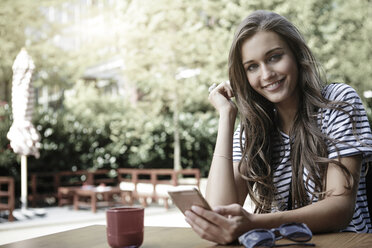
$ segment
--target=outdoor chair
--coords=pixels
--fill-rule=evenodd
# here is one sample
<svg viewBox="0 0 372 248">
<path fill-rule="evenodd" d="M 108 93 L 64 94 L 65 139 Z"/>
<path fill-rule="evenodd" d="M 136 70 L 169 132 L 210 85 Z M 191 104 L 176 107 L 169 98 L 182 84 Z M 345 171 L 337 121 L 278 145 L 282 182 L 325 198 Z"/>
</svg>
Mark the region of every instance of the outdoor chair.
<svg viewBox="0 0 372 248">
<path fill-rule="evenodd" d="M 14 179 L 11 177 L 0 177 L 0 211 L 7 210 L 9 213 L 8 218 L 9 222 L 14 220 L 13 213 L 15 206 L 14 184 Z"/>
</svg>

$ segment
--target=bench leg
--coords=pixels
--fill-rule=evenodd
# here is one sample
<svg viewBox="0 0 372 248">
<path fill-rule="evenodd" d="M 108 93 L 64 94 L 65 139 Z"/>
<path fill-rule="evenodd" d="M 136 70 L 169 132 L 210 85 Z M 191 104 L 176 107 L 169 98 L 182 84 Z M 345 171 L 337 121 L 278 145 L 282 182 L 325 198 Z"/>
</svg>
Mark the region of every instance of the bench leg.
<svg viewBox="0 0 372 248">
<path fill-rule="evenodd" d="M 168 199 L 166 196 L 164 199 L 163 197 L 164 203 L 164 207 L 167 209 L 169 209 Z"/>
<path fill-rule="evenodd" d="M 128 205 L 132 206 L 133 204 L 133 196 L 131 191 L 122 191 L 121 194 L 122 204 L 125 205 L 128 203 Z M 129 200 L 126 199 L 128 198 Z"/>
<path fill-rule="evenodd" d="M 10 221 L 10 222 L 14 221 L 14 217 L 12 212 L 14 211 L 11 209 L 9 211 L 8 221 Z"/>
<path fill-rule="evenodd" d="M 131 191 L 129 194 L 129 205 L 132 206 L 133 206 L 134 201 L 133 196 Z"/>
<path fill-rule="evenodd" d="M 76 193 L 74 196 L 73 204 L 74 206 L 74 210 L 78 210 L 78 205 L 79 197 Z"/>
<path fill-rule="evenodd" d="M 96 213 L 97 201 L 96 195 L 93 193 L 90 195 L 91 200 L 91 204 L 92 212 L 95 213 Z"/>
<path fill-rule="evenodd" d="M 145 208 L 147 207 L 147 198 L 145 197 L 139 198 L 140 201 L 142 206 Z"/>
</svg>

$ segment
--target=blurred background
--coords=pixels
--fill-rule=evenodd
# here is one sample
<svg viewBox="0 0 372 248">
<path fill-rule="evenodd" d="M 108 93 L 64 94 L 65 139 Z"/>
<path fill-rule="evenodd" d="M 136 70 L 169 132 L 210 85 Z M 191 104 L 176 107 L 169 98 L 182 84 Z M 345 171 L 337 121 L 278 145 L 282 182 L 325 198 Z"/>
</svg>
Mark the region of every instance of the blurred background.
<svg viewBox="0 0 372 248">
<path fill-rule="evenodd" d="M 363 100 L 370 120 L 372 103 L 372 51 L 372 0 L 364 0 L 192 0 L 41 0 L 37 1 L 19 0 L 0 0 L 0 176 L 14 176 L 17 196 L 20 191 L 20 157 L 13 152 L 6 136 L 12 122 L 12 65 L 21 48 L 25 48 L 35 63 L 33 82 L 35 90 L 35 107 L 33 122 L 41 137 L 40 158 L 29 157 L 28 172 L 46 172 L 68 170 L 106 169 L 113 170 L 120 167 L 135 168 L 199 168 L 203 176 L 207 176 L 216 137 L 218 117 L 208 101 L 208 88 L 211 83 L 227 80 L 227 58 L 234 31 L 240 21 L 253 10 L 262 9 L 272 10 L 287 17 L 302 31 L 309 45 L 323 66 L 329 82 L 345 82 L 355 88 Z"/>
</svg>

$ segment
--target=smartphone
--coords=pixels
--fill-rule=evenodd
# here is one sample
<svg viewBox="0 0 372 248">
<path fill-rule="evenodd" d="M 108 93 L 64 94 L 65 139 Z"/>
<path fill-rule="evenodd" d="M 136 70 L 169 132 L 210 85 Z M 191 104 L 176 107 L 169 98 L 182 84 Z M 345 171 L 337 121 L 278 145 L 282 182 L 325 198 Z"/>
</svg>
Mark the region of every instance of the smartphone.
<svg viewBox="0 0 372 248">
<path fill-rule="evenodd" d="M 183 214 L 185 214 L 185 211 L 191 209 L 191 206 L 195 205 L 205 208 L 203 209 L 211 210 L 211 208 L 206 200 L 199 191 L 199 190 L 195 188 L 190 190 L 172 191 L 167 191 L 175 205 L 180 209 Z"/>
</svg>

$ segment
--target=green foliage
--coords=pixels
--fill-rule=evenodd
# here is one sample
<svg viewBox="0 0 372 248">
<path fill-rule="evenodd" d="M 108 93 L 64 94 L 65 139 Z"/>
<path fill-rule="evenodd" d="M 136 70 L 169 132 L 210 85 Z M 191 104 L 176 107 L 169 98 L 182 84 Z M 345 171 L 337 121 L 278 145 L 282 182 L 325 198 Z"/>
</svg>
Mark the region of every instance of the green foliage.
<svg viewBox="0 0 372 248">
<path fill-rule="evenodd" d="M 184 167 L 195 168 L 200 168 L 203 175 L 207 176 L 209 171 L 209 167 L 211 163 L 213 153 L 216 140 L 217 133 L 218 119 L 215 115 L 210 112 L 205 113 L 203 112 L 197 112 L 192 114 L 190 113 L 182 113 L 180 116 L 180 125 L 182 130 L 181 135 L 181 140 L 182 156 L 181 163 Z"/>
<path fill-rule="evenodd" d="M 35 124 L 42 137 L 40 153 L 41 155 L 39 159 L 30 158 L 29 167 L 31 171 L 54 171 L 83 169 L 87 169 L 93 167 L 99 168 L 110 162 L 101 158 L 105 156 L 102 150 L 109 141 L 104 128 L 97 128 L 86 125 L 81 122 L 78 117 L 69 112 L 62 109 L 57 111 L 40 109 L 36 114 L 36 118 Z"/>
<path fill-rule="evenodd" d="M 41 108 L 35 113 L 35 124 L 42 137 L 40 153 L 40 159 L 29 158 L 29 165 L 30 171 L 48 171 L 88 169 L 115 169 L 119 167 L 154 168 L 173 168 L 173 136 L 172 117 L 169 115 L 159 116 L 155 119 L 153 115 L 147 115 L 139 106 L 134 107 L 119 98 L 107 99 L 107 96 L 101 95 L 93 86 L 87 86 L 83 92 L 80 87 L 76 87 L 76 94 L 66 97 L 66 108 L 55 111 L 51 109 L 45 110 Z M 180 124 L 182 128 L 181 141 L 182 164 L 184 168 L 200 168 L 205 176 L 208 170 L 215 141 L 217 121 L 215 114 L 201 112 L 197 112 L 193 114 L 183 112 L 180 116 Z"/>
<path fill-rule="evenodd" d="M 5 176 L 10 176 L 17 177 L 19 173 L 19 166 L 17 163 L 17 156 L 13 152 L 10 146 L 10 141 L 6 138 L 8 132 L 11 125 L 11 110 L 8 104 L 0 102 L 0 175 Z"/>
</svg>

